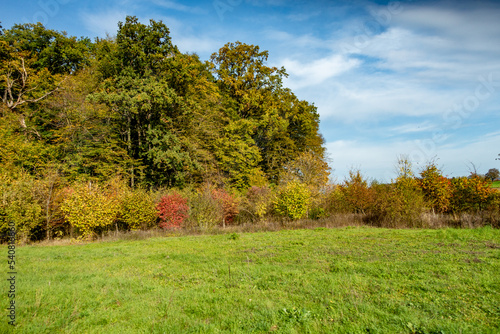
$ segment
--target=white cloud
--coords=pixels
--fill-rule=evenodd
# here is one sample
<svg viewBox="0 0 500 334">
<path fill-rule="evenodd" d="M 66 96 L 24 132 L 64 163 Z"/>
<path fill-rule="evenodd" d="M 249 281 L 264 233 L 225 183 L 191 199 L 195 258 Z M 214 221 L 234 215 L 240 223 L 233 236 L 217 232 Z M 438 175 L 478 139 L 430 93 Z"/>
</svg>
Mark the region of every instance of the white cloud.
<svg viewBox="0 0 500 334">
<path fill-rule="evenodd" d="M 348 176 L 349 169 L 359 169 L 363 174 L 387 183 L 396 177 L 395 167 L 398 155 L 407 155 L 413 160 L 414 172 L 418 173 L 430 160 L 437 158 L 437 163 L 442 169 L 444 174 L 450 177 L 467 176 L 473 163 L 477 168 L 479 173 L 485 173 L 491 168 L 500 168 L 500 161 L 494 161 L 495 157 L 499 154 L 498 147 L 500 140 L 500 131 L 472 139 L 464 139 L 460 141 L 441 145 L 430 145 L 424 141 L 409 140 L 394 142 L 380 142 L 361 140 L 339 140 L 326 143 L 327 152 L 332 160 L 331 166 L 334 170 L 333 175 L 340 183 Z"/>
<path fill-rule="evenodd" d="M 388 182 L 396 177 L 395 170 L 395 166 L 398 155 L 407 153 L 413 142 L 409 141 L 393 143 L 385 143 L 382 145 L 378 143 L 358 140 L 340 140 L 326 143 L 327 152 L 332 161 L 331 166 L 333 169 L 333 176 L 341 183 L 349 174 L 349 170 L 354 169 L 359 169 L 365 175 L 383 182 Z"/>
<path fill-rule="evenodd" d="M 285 80 L 286 85 L 293 89 L 297 89 L 308 86 L 321 84 L 326 80 L 348 71 L 358 66 L 359 65 L 359 61 L 355 59 L 348 59 L 340 55 L 334 55 L 329 57 L 315 60 L 311 62 L 300 62 L 296 60 L 285 59 L 281 62 L 286 69 L 288 74 L 290 75 L 289 79 Z"/>
<path fill-rule="evenodd" d="M 436 125 L 431 123 L 430 121 L 425 121 L 423 122 L 417 123 L 403 124 L 391 127 L 389 129 L 385 129 L 385 131 L 392 133 L 390 134 L 395 134 L 399 135 L 403 134 L 407 134 L 427 132 L 436 129 Z"/>
<path fill-rule="evenodd" d="M 174 44 L 176 44 L 181 52 L 195 52 L 199 54 L 204 54 L 216 52 L 219 48 L 223 46 L 223 42 L 207 37 L 198 37 L 186 35 L 176 35 L 173 39 Z"/>
<path fill-rule="evenodd" d="M 104 37 L 108 34 L 112 36 L 116 35 L 118 29 L 117 25 L 119 21 L 124 21 L 127 15 L 126 11 L 120 10 L 110 10 L 106 11 L 100 11 L 96 13 L 83 12 L 80 16 L 84 24 L 87 29 L 95 34 L 99 37 Z"/>
<path fill-rule="evenodd" d="M 152 0 L 152 3 L 156 5 L 165 9 L 170 9 L 178 11 L 191 13 L 196 14 L 204 14 L 205 12 L 204 10 L 198 7 L 188 6 L 174 1 L 166 0 Z"/>
</svg>

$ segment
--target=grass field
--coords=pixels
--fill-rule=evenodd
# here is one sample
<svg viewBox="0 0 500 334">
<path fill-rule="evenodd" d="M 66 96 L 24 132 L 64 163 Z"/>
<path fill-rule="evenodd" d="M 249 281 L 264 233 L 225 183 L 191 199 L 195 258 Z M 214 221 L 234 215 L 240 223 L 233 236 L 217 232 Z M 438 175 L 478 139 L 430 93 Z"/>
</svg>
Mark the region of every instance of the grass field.
<svg viewBox="0 0 500 334">
<path fill-rule="evenodd" d="M 500 188 L 500 181 L 493 181 L 491 187 L 494 188 Z"/>
<path fill-rule="evenodd" d="M 25 246 L 17 248 L 16 308 L 17 324 L 15 333 L 352 333 L 500 333 L 500 231 L 489 228 L 462 230 L 394 230 L 356 227 L 339 229 L 289 230 L 261 233 L 191 236 L 56 246 Z M 0 325 L 0 333 L 14 332 L 7 322 L 6 311 L 8 300 L 2 296 L 3 315 Z M 4 244 L 0 249 L 6 255 L 8 249 Z M 3 278 L 4 292 L 8 282 Z"/>
</svg>

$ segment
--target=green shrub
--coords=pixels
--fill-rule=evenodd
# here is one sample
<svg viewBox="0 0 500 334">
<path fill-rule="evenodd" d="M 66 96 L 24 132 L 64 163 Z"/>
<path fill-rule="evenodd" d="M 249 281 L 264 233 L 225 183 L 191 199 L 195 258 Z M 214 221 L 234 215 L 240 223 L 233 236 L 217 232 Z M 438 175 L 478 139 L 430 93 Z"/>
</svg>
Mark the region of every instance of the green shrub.
<svg viewBox="0 0 500 334">
<path fill-rule="evenodd" d="M 35 194 L 36 186 L 36 182 L 33 178 L 26 174 L 21 173 L 15 180 L 4 174 L 0 175 L 0 230 L 3 236 L 8 231 L 10 224 L 14 224 L 16 230 L 17 238 L 26 241 L 31 235 L 32 230 L 42 224 L 42 208 L 38 202 Z"/>
<path fill-rule="evenodd" d="M 121 209 L 120 213 L 121 219 L 127 226 L 131 230 L 146 229 L 154 226 L 157 219 L 157 214 L 154 201 L 151 195 L 143 189 L 128 190 L 121 198 Z"/>
<path fill-rule="evenodd" d="M 189 216 L 186 222 L 186 227 L 196 229 L 209 230 L 223 222 L 224 212 L 221 203 L 212 196 L 212 187 L 208 185 L 205 185 L 192 194 L 188 200 L 189 212 Z"/>
<path fill-rule="evenodd" d="M 274 203 L 274 208 L 277 214 L 293 219 L 298 219 L 304 217 L 307 213 L 311 200 L 311 195 L 306 185 L 296 182 L 290 182 L 278 191 L 278 193 Z"/>
</svg>

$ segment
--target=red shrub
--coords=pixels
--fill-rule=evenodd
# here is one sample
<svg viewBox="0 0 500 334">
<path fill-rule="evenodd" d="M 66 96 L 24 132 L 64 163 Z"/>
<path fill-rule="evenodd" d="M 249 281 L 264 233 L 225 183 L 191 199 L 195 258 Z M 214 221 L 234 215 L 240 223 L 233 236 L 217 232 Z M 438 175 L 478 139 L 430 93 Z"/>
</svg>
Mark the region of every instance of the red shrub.
<svg viewBox="0 0 500 334">
<path fill-rule="evenodd" d="M 212 196 L 221 206 L 223 210 L 223 224 L 231 224 L 239 212 L 239 207 L 238 209 L 239 202 L 238 198 L 222 189 L 214 189 L 212 192 Z"/>
<path fill-rule="evenodd" d="M 166 229 L 180 228 L 184 221 L 188 216 L 188 212 L 189 208 L 187 204 L 187 200 L 177 193 L 172 193 L 174 194 L 167 195 L 161 198 L 161 201 L 157 204 L 156 208 L 160 221 L 159 226 Z"/>
</svg>

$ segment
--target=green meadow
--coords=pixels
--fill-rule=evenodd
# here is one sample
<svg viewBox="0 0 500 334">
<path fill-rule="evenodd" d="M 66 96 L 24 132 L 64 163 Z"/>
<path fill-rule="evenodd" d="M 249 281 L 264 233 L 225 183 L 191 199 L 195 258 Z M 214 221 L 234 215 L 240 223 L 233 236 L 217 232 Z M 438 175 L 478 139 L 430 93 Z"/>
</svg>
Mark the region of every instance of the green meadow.
<svg viewBox="0 0 500 334">
<path fill-rule="evenodd" d="M 282 230 L 277 232 L 184 236 L 79 244 L 22 246 L 16 248 L 16 329 L 8 324 L 6 309 L 9 301 L 2 296 L 3 316 L 0 325 L 0 333 L 301 333 L 500 333 L 500 231 L 486 227 L 477 229 L 397 230 L 355 227 L 334 229 Z M 7 255 L 7 245 L 1 245 L 1 252 Z M 7 281 L 3 279 L 4 292 L 8 288 Z M 8 270 L 5 262 L 4 277 Z"/>
</svg>

